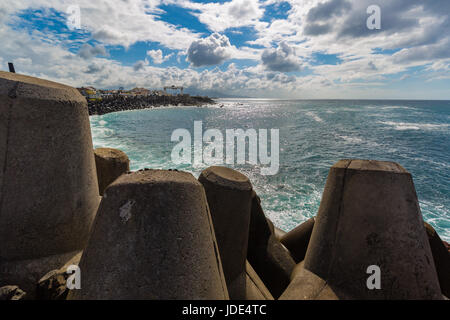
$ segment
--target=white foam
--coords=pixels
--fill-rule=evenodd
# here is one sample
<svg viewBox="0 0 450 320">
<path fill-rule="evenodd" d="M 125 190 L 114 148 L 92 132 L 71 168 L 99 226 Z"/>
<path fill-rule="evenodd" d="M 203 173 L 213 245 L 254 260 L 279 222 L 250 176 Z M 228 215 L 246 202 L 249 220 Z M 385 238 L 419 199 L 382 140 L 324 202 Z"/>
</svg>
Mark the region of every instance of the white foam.
<svg viewBox="0 0 450 320">
<path fill-rule="evenodd" d="M 440 130 L 449 128 L 450 124 L 437 124 L 415 123 L 397 122 L 391 121 L 380 121 L 378 123 L 393 127 L 396 130 L 402 131 L 403 130 Z"/>
<path fill-rule="evenodd" d="M 312 118 L 317 122 L 323 122 L 323 119 L 322 119 L 316 114 L 313 112 L 309 111 L 305 113 L 307 114 L 306 115 L 310 116 Z"/>
<path fill-rule="evenodd" d="M 361 143 L 364 141 L 361 138 L 348 136 L 342 135 L 338 135 L 338 137 L 349 143 Z"/>
</svg>

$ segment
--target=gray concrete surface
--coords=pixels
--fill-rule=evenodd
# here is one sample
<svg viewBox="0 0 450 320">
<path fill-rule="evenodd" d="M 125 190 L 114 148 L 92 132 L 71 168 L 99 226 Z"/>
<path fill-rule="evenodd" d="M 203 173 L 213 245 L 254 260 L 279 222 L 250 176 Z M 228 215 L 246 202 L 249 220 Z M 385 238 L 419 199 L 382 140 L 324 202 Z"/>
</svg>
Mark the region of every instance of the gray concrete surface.
<svg viewBox="0 0 450 320">
<path fill-rule="evenodd" d="M 99 194 L 102 195 L 107 187 L 121 175 L 129 171 L 130 170 L 129 165 L 130 162 L 128 156 L 122 151 L 117 149 L 109 148 L 96 148 L 94 151 L 95 160 L 99 189 Z"/>
<path fill-rule="evenodd" d="M 99 202 L 98 189 L 86 99 L 74 88 L 53 82 L 22 75 L 0 71 L 0 283 L 6 282 L 23 274 L 21 265 L 36 266 L 37 270 L 29 270 L 35 275 L 41 268 L 38 262 L 30 265 L 29 260 L 34 259 L 42 261 L 44 257 L 52 257 L 81 249 L 85 246 Z M 48 258 L 58 264 L 64 259 Z M 50 264 L 48 271 L 59 266 Z M 18 285 L 27 287 L 20 279 Z"/>
<path fill-rule="evenodd" d="M 324 280 L 339 298 L 348 299 L 441 299 L 441 295 L 432 255 L 425 231 L 417 197 L 410 173 L 396 163 L 369 160 L 341 160 L 330 169 L 316 221 L 304 262 L 304 268 Z M 366 283 L 369 276 L 366 269 L 371 265 L 378 265 L 381 271 L 381 289 L 369 290 Z"/>
<path fill-rule="evenodd" d="M 246 176 L 232 169 L 224 167 L 213 166 L 203 170 L 198 179 L 204 186 L 211 214 L 217 240 L 226 280 L 229 287 L 230 299 L 243 299 L 245 296 L 245 265 L 247 254 L 252 189 L 252 185 Z M 236 280 L 240 276 L 242 281 Z"/>
<path fill-rule="evenodd" d="M 264 283 L 275 299 L 279 297 L 290 283 L 290 276 L 295 266 L 295 262 L 288 251 L 279 241 L 273 233 L 262 209 L 259 197 L 253 191 L 252 198 L 251 217 L 250 221 L 248 245 L 248 261 Z"/>
<path fill-rule="evenodd" d="M 205 194 L 203 187 L 191 174 L 179 171 L 153 170 L 144 170 L 122 175 L 107 188 L 99 209 L 88 245 L 84 251 L 79 265 L 81 270 L 82 282 L 80 290 L 71 290 L 67 298 L 72 299 L 228 299 L 228 294 Z"/>
</svg>

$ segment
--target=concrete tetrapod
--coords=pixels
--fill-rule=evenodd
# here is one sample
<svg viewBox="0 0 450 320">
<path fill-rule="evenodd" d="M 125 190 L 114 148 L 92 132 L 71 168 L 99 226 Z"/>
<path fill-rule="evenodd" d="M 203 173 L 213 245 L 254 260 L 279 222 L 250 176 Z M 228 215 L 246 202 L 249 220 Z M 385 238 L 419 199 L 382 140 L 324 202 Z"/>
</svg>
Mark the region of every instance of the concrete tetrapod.
<svg viewBox="0 0 450 320">
<path fill-rule="evenodd" d="M 214 166 L 203 170 L 198 179 L 204 186 L 208 202 L 217 239 L 224 272 L 229 292 L 230 299 L 245 299 L 245 285 L 246 281 L 245 272 L 251 204 L 252 186 L 248 178 L 244 175 L 232 169 L 224 167 Z"/>
<path fill-rule="evenodd" d="M 436 270 L 438 277 L 441 290 L 444 295 L 448 298 L 450 297 L 450 253 L 437 233 L 432 226 L 425 222 L 424 224 L 428 238 Z"/>
<path fill-rule="evenodd" d="M 86 99 L 74 88 L 57 83 L 23 75 L 0 71 L 0 285 L 12 283 L 16 284 L 31 294 L 38 279 L 51 269 L 60 268 L 76 252 L 84 248 L 99 202 L 98 190 L 91 134 Z"/>
<path fill-rule="evenodd" d="M 260 278 L 248 261 L 246 261 L 246 295 L 245 299 L 248 300 L 274 300 L 274 299 L 270 292 Z"/>
<path fill-rule="evenodd" d="M 88 244 L 83 254 L 79 265 L 81 272 L 81 289 L 69 292 L 68 299 L 227 299 L 228 295 L 214 233 L 203 187 L 191 174 L 185 172 L 148 169 L 122 175 L 108 187 L 101 202 Z"/>
<path fill-rule="evenodd" d="M 250 222 L 248 244 L 248 260 L 261 279 L 265 284 L 272 295 L 276 299 L 280 296 L 289 284 L 291 274 L 295 266 L 295 262 L 288 251 L 278 240 L 272 231 L 261 206 L 259 197 L 253 191 L 252 198 L 251 217 Z"/>
<path fill-rule="evenodd" d="M 303 275 L 298 274 L 280 298 L 287 299 L 317 299 L 321 297 L 345 299 L 438 299 L 442 298 L 433 260 L 425 230 L 411 174 L 397 163 L 365 160 L 341 160 L 330 169 L 320 206 L 304 262 Z M 370 265 L 379 267 L 379 271 L 368 271 Z M 377 276 L 381 279 L 379 289 L 376 281 Z M 305 293 L 306 287 L 315 289 Z"/>
<path fill-rule="evenodd" d="M 122 151 L 117 149 L 107 148 L 98 148 L 94 150 L 94 151 L 97 174 L 99 189 L 99 194 L 103 195 L 105 189 L 116 179 L 121 175 L 129 171 L 129 159 L 127 155 Z"/>
<path fill-rule="evenodd" d="M 280 242 L 287 248 L 297 264 L 304 260 L 314 225 L 314 216 L 299 225 L 281 237 Z"/>
</svg>

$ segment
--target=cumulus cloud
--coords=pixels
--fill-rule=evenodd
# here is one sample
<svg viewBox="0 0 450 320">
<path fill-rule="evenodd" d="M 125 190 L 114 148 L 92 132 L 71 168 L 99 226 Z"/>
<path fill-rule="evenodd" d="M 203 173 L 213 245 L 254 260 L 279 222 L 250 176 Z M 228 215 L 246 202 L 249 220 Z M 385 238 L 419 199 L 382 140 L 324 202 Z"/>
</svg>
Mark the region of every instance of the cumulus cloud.
<svg viewBox="0 0 450 320">
<path fill-rule="evenodd" d="M 187 52 L 187 58 L 190 63 L 195 67 L 221 64 L 226 60 L 230 58 L 231 56 L 232 47 L 229 40 L 225 35 L 221 35 L 217 33 L 212 33 L 209 37 L 197 40 L 192 43 L 189 48 Z"/>
<path fill-rule="evenodd" d="M 104 69 L 104 67 L 103 65 L 99 65 L 95 63 L 91 64 L 90 64 L 86 70 L 85 73 L 90 74 L 98 73 Z"/>
<path fill-rule="evenodd" d="M 83 44 L 78 52 L 78 54 L 81 58 L 86 59 L 90 59 L 98 55 L 102 55 L 103 56 L 107 55 L 106 49 L 105 49 L 103 45 L 92 46 L 86 43 L 84 44 Z"/>
<path fill-rule="evenodd" d="M 199 21 L 206 25 L 211 30 L 217 32 L 222 32 L 229 28 L 234 28 L 261 24 L 262 23 L 258 20 L 264 16 L 264 10 L 259 2 L 254 0 L 233 0 L 222 3 L 204 3 L 182 0 L 177 2 L 177 4 L 186 8 L 193 10 L 192 14 L 198 17 Z"/>
<path fill-rule="evenodd" d="M 449 20 L 450 0 L 376 0 L 382 11 L 382 30 L 368 30 L 366 26 L 367 6 L 375 3 L 370 0 L 289 0 L 292 8 L 282 17 L 271 17 L 260 13 L 274 0 L 262 1 L 230 0 L 224 3 L 202 3 L 189 1 L 167 0 L 163 2 L 190 9 L 211 32 L 231 31 L 251 33 L 250 40 L 235 48 L 225 36 L 215 35 L 200 40 L 200 32 L 160 20 L 159 0 L 135 0 L 119 1 L 112 6 L 107 0 L 80 0 L 83 30 L 76 31 L 80 39 L 72 39 L 73 33 L 58 32 L 41 24 L 30 26 L 34 29 L 24 29 L 23 16 L 16 16 L 24 10 L 31 12 L 38 8 L 43 22 L 50 24 L 55 17 L 66 10 L 68 2 L 57 0 L 2 0 L 0 4 L 0 33 L 0 60 L 5 70 L 7 61 L 13 61 L 18 72 L 65 83 L 73 86 L 90 85 L 100 88 L 136 87 L 160 88 L 166 85 L 175 84 L 205 92 L 219 88 L 224 93 L 245 96 L 308 98 L 328 97 L 379 98 L 411 98 L 412 90 L 392 88 L 391 81 L 400 81 L 413 74 L 414 78 L 429 81 L 449 79 L 450 61 Z M 192 66 L 221 64 L 229 58 L 254 60 L 246 66 L 248 61 L 231 64 L 227 69 L 199 70 L 184 66 L 180 58 L 180 67 L 160 68 L 157 63 L 168 58 L 163 53 L 168 49 L 178 50 L 177 58 L 186 55 Z M 101 46 L 122 50 L 138 42 L 149 43 L 147 59 L 138 61 L 111 59 L 101 50 Z M 434 92 L 417 90 L 413 92 L 415 98 L 449 98 L 446 85 L 439 85 Z M 335 65 L 313 60 L 316 52 L 339 56 L 340 62 Z M 303 67 L 313 70 L 311 74 L 293 75 L 285 72 L 299 70 Z M 413 66 L 425 66 L 419 71 L 410 71 Z M 162 54 L 152 46 L 157 41 Z M 47 8 L 59 14 L 49 16 Z M 18 23 L 12 28 L 10 19 Z M 91 46 L 80 47 L 84 43 Z"/>
<path fill-rule="evenodd" d="M 166 61 L 171 57 L 173 56 L 173 53 L 164 56 L 162 50 L 160 49 L 156 50 L 149 50 L 147 51 L 147 55 L 151 57 L 153 62 L 156 64 L 161 64 Z"/>
<path fill-rule="evenodd" d="M 119 45 L 127 48 L 137 42 L 142 41 L 157 42 L 171 49 L 185 50 L 193 40 L 199 38 L 198 33 L 185 28 L 181 28 L 159 19 L 159 15 L 164 12 L 157 6 L 161 6 L 162 0 L 127 0 L 121 1 L 99 0 L 94 1 L 90 0 L 65 1 L 57 0 L 2 0 L 0 3 L 0 22 L 4 10 L 8 13 L 20 10 L 34 10 L 39 9 L 48 10 L 50 9 L 65 14 L 68 6 L 75 3 L 80 6 L 82 30 L 91 34 L 94 39 L 102 42 L 106 45 Z"/>
<path fill-rule="evenodd" d="M 304 34 L 313 36 L 325 34 L 329 33 L 331 29 L 331 25 L 329 24 L 324 24 L 312 23 L 307 25 L 306 25 L 304 29 Z"/>
<path fill-rule="evenodd" d="M 393 55 L 394 62 L 399 63 L 407 63 L 425 61 L 429 61 L 450 58 L 450 37 L 439 43 L 434 45 L 421 46 L 410 48 L 406 48 L 401 50 Z"/>
<path fill-rule="evenodd" d="M 308 12 L 307 19 L 309 21 L 325 20 L 330 18 L 336 15 L 340 15 L 349 10 L 352 6 L 350 2 L 346 0 L 331 0 L 326 2 L 320 3 L 315 7 L 314 7 Z"/>
<path fill-rule="evenodd" d="M 148 65 L 148 61 L 146 60 L 140 60 L 136 62 L 133 66 L 134 71 L 138 71 L 143 69 Z"/>
<path fill-rule="evenodd" d="M 288 72 L 297 71 L 301 70 L 301 65 L 302 61 L 296 56 L 294 49 L 287 44 L 288 43 L 284 41 L 279 44 L 278 48 L 266 49 L 263 53 L 261 57 L 262 63 L 267 69 L 271 71 Z"/>
</svg>

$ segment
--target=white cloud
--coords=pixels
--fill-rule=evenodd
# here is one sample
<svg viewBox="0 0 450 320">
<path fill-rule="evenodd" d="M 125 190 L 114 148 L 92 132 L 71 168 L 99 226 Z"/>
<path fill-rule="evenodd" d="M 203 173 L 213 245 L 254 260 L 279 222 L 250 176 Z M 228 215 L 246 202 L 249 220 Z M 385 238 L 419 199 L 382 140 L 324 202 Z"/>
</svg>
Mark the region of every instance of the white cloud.
<svg viewBox="0 0 450 320">
<path fill-rule="evenodd" d="M 107 55 L 106 49 L 105 49 L 103 45 L 92 46 L 86 43 L 82 45 L 82 46 L 78 52 L 79 56 L 83 58 L 84 59 L 90 59 L 95 56 L 100 55 L 104 56 Z"/>
<path fill-rule="evenodd" d="M 268 70 L 273 71 L 285 72 L 298 71 L 301 69 L 302 61 L 297 57 L 294 49 L 288 45 L 288 43 L 283 41 L 279 44 L 278 48 L 274 49 L 265 49 L 261 57 L 262 63 Z"/>
<path fill-rule="evenodd" d="M 156 7 L 163 1 L 157 0 L 128 0 L 118 1 L 98 0 L 94 1 L 88 0 L 79 0 L 74 2 L 79 5 L 81 16 L 81 25 L 84 30 L 92 33 L 94 39 L 102 42 L 106 45 L 120 45 L 127 48 L 138 41 L 147 41 L 159 43 L 170 49 L 186 49 L 193 40 L 199 38 L 198 34 L 185 28 L 180 28 L 158 19 L 158 15 L 162 11 Z M 73 5 L 74 1 L 70 0 L 2 0 L 0 4 L 0 15 L 10 14 L 27 9 L 53 9 L 60 12 L 65 13 L 69 6 Z"/>
<path fill-rule="evenodd" d="M 133 66 L 134 71 L 138 71 L 142 70 L 148 65 L 148 61 L 146 60 L 140 60 L 136 62 Z"/>
<path fill-rule="evenodd" d="M 208 65 L 215 65 L 223 63 L 227 59 L 231 58 L 231 52 L 232 48 L 229 39 L 225 35 L 221 35 L 217 33 L 214 33 L 208 37 L 198 40 L 193 41 L 189 48 L 187 52 L 187 57 L 189 62 L 195 67 L 203 66 Z"/>
<path fill-rule="evenodd" d="M 240 33 L 239 26 L 254 26 L 256 39 L 236 48 L 224 34 L 202 35 L 194 31 L 174 26 L 157 18 L 159 1 L 142 0 L 116 1 L 113 6 L 106 0 L 93 1 L 80 0 L 82 27 L 78 40 L 70 40 L 69 34 L 54 33 L 50 30 L 33 30 L 29 32 L 13 29 L 7 24 L 19 10 L 30 8 L 51 8 L 64 13 L 71 0 L 2 0 L 0 4 L 0 38 L 2 42 L 0 53 L 1 68 L 6 69 L 6 61 L 15 62 L 16 71 L 76 86 L 91 85 L 101 88 L 133 87 L 138 86 L 157 88 L 173 83 L 200 90 L 221 91 L 229 94 L 274 97 L 278 96 L 310 98 L 319 97 L 344 98 L 385 97 L 408 97 L 411 90 L 397 91 L 389 87 L 391 76 L 402 75 L 414 66 L 425 66 L 425 74 L 418 73 L 413 76 L 428 81 L 449 79 L 450 62 L 448 51 L 450 44 L 448 31 L 450 2 L 446 0 L 430 0 L 426 2 L 417 0 L 379 0 L 382 11 L 382 31 L 373 33 L 361 28 L 367 16 L 365 10 L 371 0 L 348 0 L 352 7 L 335 5 L 347 2 L 334 0 L 289 0 L 292 7 L 286 19 L 275 19 L 269 23 L 261 21 L 265 5 L 276 1 L 229 1 L 223 4 L 178 2 L 183 7 L 199 10 L 193 13 L 211 30 L 221 31 L 229 29 Z M 185 55 L 192 66 L 221 64 L 228 59 L 251 59 L 261 63 L 251 67 L 243 67 L 238 63 L 232 64 L 224 71 L 217 69 L 200 71 L 192 68 L 161 68 L 154 66 L 165 61 L 172 55 L 164 55 L 162 50 L 149 50 L 148 60 L 122 62 L 109 59 L 105 47 L 113 53 L 109 45 L 128 47 L 138 41 L 158 42 L 164 47 L 177 50 L 177 59 Z M 339 65 L 317 65 L 314 57 L 316 52 L 339 55 L 342 60 Z M 326 32 L 314 34 L 306 30 L 312 24 L 330 25 Z M 281 73 L 307 68 L 312 72 L 306 76 L 294 76 Z M 375 49 L 403 49 L 393 55 L 373 53 Z M 98 44 L 81 46 L 92 35 Z M 450 98 L 443 88 L 439 97 Z M 41 17 L 45 19 L 48 12 L 44 10 Z M 429 93 L 413 92 L 431 97 Z"/>
<path fill-rule="evenodd" d="M 150 56 L 155 64 L 161 64 L 169 59 L 173 56 L 173 53 L 167 54 L 169 55 L 164 56 L 162 50 L 160 49 L 156 50 L 149 50 L 147 51 L 147 55 Z"/>
<path fill-rule="evenodd" d="M 198 17 L 199 21 L 206 25 L 211 30 L 215 32 L 222 32 L 229 28 L 236 28 L 261 24 L 267 24 L 259 20 L 264 14 L 264 10 L 261 3 L 257 0 L 233 0 L 223 3 L 201 3 L 181 0 L 173 2 L 183 7 L 194 10 L 193 14 Z"/>
</svg>

